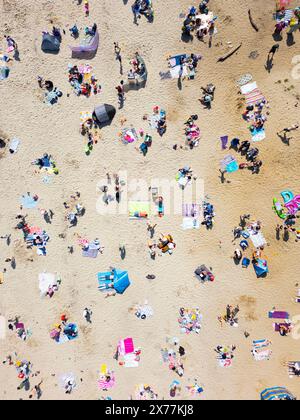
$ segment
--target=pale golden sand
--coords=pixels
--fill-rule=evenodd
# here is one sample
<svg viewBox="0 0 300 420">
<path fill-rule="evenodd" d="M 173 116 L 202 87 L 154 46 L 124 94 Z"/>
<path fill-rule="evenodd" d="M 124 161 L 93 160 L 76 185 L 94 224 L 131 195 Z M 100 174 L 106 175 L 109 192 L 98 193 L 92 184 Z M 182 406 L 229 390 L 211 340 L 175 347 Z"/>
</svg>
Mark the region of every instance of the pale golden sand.
<svg viewBox="0 0 300 420">
<path fill-rule="evenodd" d="M 71 1 L 1 0 L 0 39 L 6 30 L 19 44 L 21 62 L 13 64 L 9 79 L 0 84 L 0 128 L 9 138 L 15 136 L 23 140 L 19 152 L 13 156 L 8 153 L 1 159 L 0 235 L 12 232 L 12 244 L 9 249 L 1 239 L 1 262 L 15 254 L 17 270 L 8 269 L 4 284 L 0 286 L 0 313 L 6 317 L 18 315 L 33 332 L 32 338 L 24 343 L 11 334 L 0 345 L 1 358 L 16 351 L 20 357 L 29 359 L 41 374 L 44 399 L 96 399 L 103 395 L 97 388 L 98 371 L 103 362 L 116 371 L 117 386 L 109 394 L 114 399 L 128 399 L 138 383 L 149 383 L 161 397 L 169 398 L 169 384 L 177 377 L 162 362 L 160 352 L 167 336 L 179 336 L 187 352 L 186 371 L 181 383 L 186 386 L 188 379 L 198 378 L 205 388 L 202 399 L 257 399 L 264 388 L 279 385 L 287 386 L 296 395 L 300 395 L 299 381 L 289 379 L 284 361 L 300 359 L 299 341 L 281 337 L 273 332 L 267 313 L 273 306 L 296 315 L 300 309 L 293 301 L 298 274 L 299 245 L 292 240 L 287 243 L 275 240 L 275 226 L 279 222 L 272 210 L 272 199 L 288 188 L 299 194 L 299 131 L 288 148 L 276 135 L 277 131 L 296 122 L 299 115 L 295 93 L 299 94 L 300 84 L 291 78 L 292 58 L 299 53 L 299 33 L 295 34 L 295 45 L 288 47 L 284 39 L 274 61 L 274 68 L 270 75 L 264 68 L 267 53 L 273 44 L 273 1 L 211 0 L 211 8 L 218 17 L 218 32 L 211 49 L 204 43 L 183 44 L 180 39 L 182 20 L 178 17 L 192 2 L 184 0 L 154 0 L 155 20 L 152 25 L 141 19 L 139 27 L 132 24 L 131 0 L 125 6 L 121 0 L 91 0 L 91 16 L 86 20 L 82 8 Z M 103 217 L 96 213 L 97 183 L 109 173 L 127 169 L 129 179 L 142 176 L 148 181 L 154 177 L 173 179 L 177 170 L 188 163 L 205 182 L 205 191 L 217 209 L 216 224 L 213 231 L 181 231 L 181 218 L 172 216 L 159 220 L 158 232 L 172 233 L 178 246 L 174 254 L 150 261 L 146 244 L 148 239 L 145 223 L 130 222 L 126 216 Z M 259 145 L 264 166 L 258 177 L 245 170 L 227 177 L 230 183 L 221 184 L 218 169 L 222 156 L 219 137 L 223 134 L 248 140 L 247 124 L 241 119 L 236 81 L 242 74 L 250 72 L 269 101 L 271 113 L 267 125 L 267 139 Z M 100 29 L 100 49 L 92 63 L 104 93 L 87 99 L 74 96 L 67 80 L 67 65 L 71 62 L 68 44 L 73 43 L 69 36 L 64 37 L 61 53 L 57 56 L 44 55 L 40 49 L 42 30 L 51 29 L 51 19 L 59 26 L 97 22 Z M 113 50 L 113 41 L 121 43 L 124 65 L 137 49 L 145 58 L 150 73 L 146 89 L 128 94 L 124 110 L 119 112 L 112 126 L 103 130 L 103 137 L 90 157 L 85 157 L 83 140 L 79 133 L 79 113 L 101 103 L 117 104 L 114 88 L 120 80 Z M 54 210 L 54 223 L 46 227 L 51 238 L 47 258 L 33 256 L 34 262 L 26 261 L 32 255 L 14 241 L 22 239 L 21 232 L 12 230 L 19 205 L 19 196 L 28 190 L 42 198 L 41 207 Z M 247 271 L 235 266 L 231 258 L 234 248 L 231 231 L 245 212 L 262 221 L 265 235 L 270 245 L 266 250 L 271 272 L 267 279 L 257 279 L 251 267 Z M 122 115 L 137 128 L 143 127 L 142 116 L 156 104 L 166 108 L 168 115 L 168 133 L 161 139 L 155 134 L 153 145 L 145 159 L 130 146 L 124 147 L 117 138 Z M 87 211 L 75 231 L 92 239 L 99 237 L 106 251 L 96 260 L 83 259 L 70 229 L 65 240 L 57 238 L 66 228 L 62 203 L 75 191 L 80 191 Z M 166 57 L 170 54 L 193 51 L 203 55 L 195 82 L 183 81 L 183 91 L 178 90 L 176 81 L 160 81 L 159 71 L 166 69 Z M 123 295 L 106 300 L 97 290 L 96 273 L 107 269 L 111 265 L 127 269 L 134 283 Z M 79 340 L 59 347 L 49 339 L 49 329 L 64 311 L 79 325 Z M 118 340 L 130 335 L 142 350 L 140 367 L 132 370 L 119 367 L 113 357 Z M 179 307 L 198 307 L 204 315 L 203 328 L 199 336 L 180 336 L 177 320 Z M 183 141 L 182 128 L 189 115 L 198 113 L 203 136 L 199 149 L 172 151 L 173 144 Z M 29 163 L 46 152 L 54 155 L 61 174 L 49 185 L 44 185 Z M 59 273 L 63 280 L 61 289 L 51 301 L 39 299 L 38 273 L 44 270 Z M 27 398 L 25 393 L 16 391 L 18 384 L 15 368 L 0 365 L 0 399 Z M 39 74 L 53 81 L 64 93 L 58 105 L 49 108 L 40 101 L 36 78 Z M 218 368 L 213 349 L 219 344 L 237 344 L 236 358 L 230 370 Z M 251 339 L 269 338 L 273 343 L 271 361 L 257 363 L 251 356 Z M 228 304 L 240 304 L 240 328 L 220 327 L 217 319 Z M 57 376 L 70 370 L 83 380 L 70 398 L 57 385 Z M 199 104 L 200 87 L 211 81 L 218 87 L 212 111 L 204 111 Z M 154 317 L 144 322 L 137 320 L 127 309 L 135 303 L 148 299 L 154 310 Z M 202 286 L 193 276 L 193 271 L 201 263 L 213 266 L 216 282 Z M 234 46 L 244 42 L 239 53 L 223 63 L 217 63 L 217 58 L 227 52 L 229 40 Z M 85 306 L 93 308 L 93 325 L 88 327 L 81 316 Z M 45 228 L 45 224 L 38 212 L 28 210 L 29 222 Z M 257 34 L 250 25 L 247 14 L 249 6 L 260 30 Z M 120 242 L 126 244 L 127 258 L 121 262 L 118 250 Z M 156 274 L 156 280 L 150 282 L 144 278 L 149 273 Z M 68 245 L 75 245 L 75 255 L 67 254 Z M 285 78 L 295 88 L 285 92 Z M 254 60 L 248 57 L 255 49 L 260 56 Z M 246 329 L 251 335 L 247 341 L 243 334 Z M 184 391 L 181 398 L 189 398 Z"/>
</svg>

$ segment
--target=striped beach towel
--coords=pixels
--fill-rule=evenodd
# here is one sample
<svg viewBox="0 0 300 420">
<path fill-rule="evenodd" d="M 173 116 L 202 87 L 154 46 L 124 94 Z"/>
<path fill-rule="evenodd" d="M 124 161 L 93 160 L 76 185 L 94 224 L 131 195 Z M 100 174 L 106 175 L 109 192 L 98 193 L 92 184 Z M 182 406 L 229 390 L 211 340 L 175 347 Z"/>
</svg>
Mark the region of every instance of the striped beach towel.
<svg viewBox="0 0 300 420">
<path fill-rule="evenodd" d="M 247 105 L 254 105 L 261 101 L 265 100 L 265 98 L 261 91 L 257 88 L 252 91 L 246 94 L 245 96 Z"/>
<path fill-rule="evenodd" d="M 256 361 L 269 360 L 272 353 L 270 349 L 271 342 L 265 339 L 263 340 L 259 340 L 253 341 L 252 349 L 252 353 L 254 358 Z"/>
</svg>

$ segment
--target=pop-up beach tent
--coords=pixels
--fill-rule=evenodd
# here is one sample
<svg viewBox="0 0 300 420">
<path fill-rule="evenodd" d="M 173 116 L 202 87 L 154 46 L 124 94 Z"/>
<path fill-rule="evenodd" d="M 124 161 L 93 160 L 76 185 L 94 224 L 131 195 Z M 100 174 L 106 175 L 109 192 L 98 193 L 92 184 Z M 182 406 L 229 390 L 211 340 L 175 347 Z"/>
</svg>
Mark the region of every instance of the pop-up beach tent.
<svg viewBox="0 0 300 420">
<path fill-rule="evenodd" d="M 111 105 L 105 104 L 97 107 L 95 109 L 93 113 L 93 117 L 100 126 L 103 125 L 101 126 L 109 125 L 112 121 L 114 118 L 116 114 L 116 109 Z"/>
<path fill-rule="evenodd" d="M 60 42 L 58 38 L 53 35 L 45 33 L 43 35 L 41 48 L 43 52 L 54 53 L 58 53 L 60 49 Z"/>
<path fill-rule="evenodd" d="M 127 271 L 115 269 L 111 272 L 102 272 L 98 273 L 98 278 L 99 290 L 102 291 L 114 290 L 119 294 L 123 294 L 125 291 L 130 285 L 131 284 L 129 278 L 128 273 Z"/>
</svg>

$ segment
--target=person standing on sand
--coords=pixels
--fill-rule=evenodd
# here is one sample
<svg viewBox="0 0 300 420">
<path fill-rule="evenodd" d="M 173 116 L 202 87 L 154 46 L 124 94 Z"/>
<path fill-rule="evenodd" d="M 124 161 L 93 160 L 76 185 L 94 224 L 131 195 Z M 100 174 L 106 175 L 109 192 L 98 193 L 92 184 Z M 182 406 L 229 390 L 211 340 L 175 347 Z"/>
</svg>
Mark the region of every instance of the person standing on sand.
<svg viewBox="0 0 300 420">
<path fill-rule="evenodd" d="M 121 48 L 120 48 L 118 43 L 115 42 L 114 45 L 114 49 L 116 60 L 119 61 L 120 65 L 120 74 L 123 75 L 123 67 L 122 63 Z"/>
<path fill-rule="evenodd" d="M 270 59 L 270 55 L 272 55 L 271 60 L 273 59 L 275 54 L 278 50 L 280 46 L 279 44 L 274 44 L 276 45 L 273 45 L 269 52 L 268 57 L 268 59 Z"/>
<path fill-rule="evenodd" d="M 120 107 L 121 108 L 123 107 L 125 99 L 124 83 L 123 79 L 115 89 L 117 90 L 118 95 L 118 99 Z"/>
</svg>

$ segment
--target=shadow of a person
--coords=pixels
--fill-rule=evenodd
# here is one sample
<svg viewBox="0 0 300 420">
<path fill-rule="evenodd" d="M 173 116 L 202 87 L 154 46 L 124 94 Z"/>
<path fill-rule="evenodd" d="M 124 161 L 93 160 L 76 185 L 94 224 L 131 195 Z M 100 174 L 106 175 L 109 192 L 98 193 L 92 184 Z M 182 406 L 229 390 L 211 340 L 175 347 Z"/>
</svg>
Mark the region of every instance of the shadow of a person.
<svg viewBox="0 0 300 420">
<path fill-rule="evenodd" d="M 273 61 L 274 57 L 274 55 L 271 56 L 271 58 L 269 54 L 265 65 L 265 69 L 270 73 L 274 65 Z"/>
<path fill-rule="evenodd" d="M 277 133 L 278 136 L 282 142 L 282 143 L 288 145 L 286 146 L 290 146 L 290 143 L 291 137 L 287 137 L 287 133 L 286 132 L 282 135 L 279 133 Z"/>
</svg>

